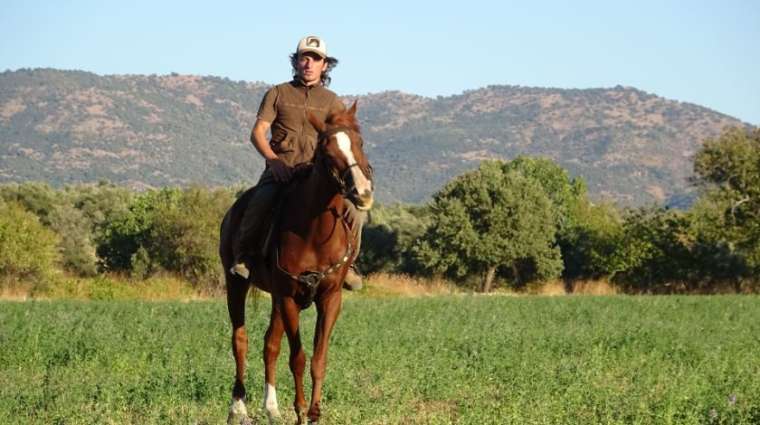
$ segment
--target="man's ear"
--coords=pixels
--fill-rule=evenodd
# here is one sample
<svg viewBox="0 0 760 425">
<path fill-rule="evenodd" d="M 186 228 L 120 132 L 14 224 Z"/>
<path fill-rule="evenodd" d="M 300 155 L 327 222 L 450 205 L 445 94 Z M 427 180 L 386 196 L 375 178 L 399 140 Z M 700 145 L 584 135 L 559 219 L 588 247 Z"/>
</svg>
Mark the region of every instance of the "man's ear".
<svg viewBox="0 0 760 425">
<path fill-rule="evenodd" d="M 321 121 L 310 111 L 309 110 L 307 117 L 312 126 L 316 129 L 319 134 L 324 133 L 326 128 L 325 123 Z"/>
</svg>

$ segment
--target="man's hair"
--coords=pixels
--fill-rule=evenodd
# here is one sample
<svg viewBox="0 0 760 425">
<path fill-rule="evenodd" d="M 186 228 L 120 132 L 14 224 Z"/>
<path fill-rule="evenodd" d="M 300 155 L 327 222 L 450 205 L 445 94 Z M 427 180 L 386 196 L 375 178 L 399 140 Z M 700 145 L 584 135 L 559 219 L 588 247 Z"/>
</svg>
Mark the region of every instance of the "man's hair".
<svg viewBox="0 0 760 425">
<path fill-rule="evenodd" d="M 328 87 L 331 81 L 329 74 L 334 67 L 338 65 L 338 60 L 333 57 L 327 57 L 324 59 L 327 64 L 327 68 L 321 75 L 321 82 L 323 86 Z M 294 53 L 290 55 L 290 60 L 292 68 L 293 76 L 296 77 L 298 76 L 297 68 L 298 60 L 298 53 Z"/>
</svg>

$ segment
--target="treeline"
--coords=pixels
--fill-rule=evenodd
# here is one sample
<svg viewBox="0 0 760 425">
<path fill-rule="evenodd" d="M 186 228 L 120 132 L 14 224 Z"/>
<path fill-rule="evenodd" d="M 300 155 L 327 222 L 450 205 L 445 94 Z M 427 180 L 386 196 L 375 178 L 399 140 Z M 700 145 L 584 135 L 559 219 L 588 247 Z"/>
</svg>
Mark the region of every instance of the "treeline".
<svg viewBox="0 0 760 425">
<path fill-rule="evenodd" d="M 547 159 L 520 157 L 510 162 L 486 161 L 477 170 L 457 177 L 434 195 L 432 202 L 424 206 L 397 206 L 373 210 L 373 222 L 366 228 L 362 262 L 368 271 L 392 271 L 410 273 L 438 273 L 488 293 L 497 283 L 518 288 L 560 277 L 570 292 L 574 281 L 606 279 L 629 293 L 709 293 L 718 291 L 755 292 L 760 288 L 760 130 L 729 129 L 717 139 L 707 141 L 695 156 L 693 184 L 698 187 L 700 196 L 689 210 L 676 210 L 654 205 L 622 209 L 610 203 L 589 201 L 584 180 L 570 178 L 565 170 Z"/>
<path fill-rule="evenodd" d="M 0 186 L 0 277 L 6 282 L 25 281 L 44 286 L 63 274 L 89 278 L 106 273 L 118 274 L 133 280 L 142 280 L 160 271 L 179 275 L 200 289 L 217 289 L 223 287 L 221 268 L 218 257 L 218 229 L 224 213 L 234 200 L 236 193 L 235 189 L 169 188 L 138 193 L 104 182 L 94 185 L 71 186 L 56 190 L 45 184 L 31 183 Z"/>
<path fill-rule="evenodd" d="M 605 279 L 629 292 L 666 293 L 681 292 L 758 291 L 760 281 L 760 132 L 731 129 L 715 140 L 708 140 L 694 158 L 695 183 L 701 195 L 689 210 L 673 210 L 657 206 L 621 209 L 614 204 L 589 200 L 584 180 L 570 177 L 566 171 L 547 159 L 520 157 L 510 162 L 486 161 L 476 170 L 451 180 L 426 205 L 397 205 L 375 207 L 365 228 L 359 266 L 363 272 L 391 272 L 422 276 L 439 275 L 486 293 L 498 286 L 523 287 L 562 278 L 571 291 L 573 281 Z M 160 272 L 181 276 L 197 289 L 219 290 L 224 286 L 218 254 L 218 228 L 224 213 L 243 188 L 167 188 L 139 193 L 104 182 L 93 185 L 70 186 L 58 189 L 39 183 L 0 185 L 0 283 L 25 281 L 41 286 L 54 284 L 59 276 L 96 277 L 104 274 L 125 276 L 130 281 L 141 281 Z"/>
</svg>

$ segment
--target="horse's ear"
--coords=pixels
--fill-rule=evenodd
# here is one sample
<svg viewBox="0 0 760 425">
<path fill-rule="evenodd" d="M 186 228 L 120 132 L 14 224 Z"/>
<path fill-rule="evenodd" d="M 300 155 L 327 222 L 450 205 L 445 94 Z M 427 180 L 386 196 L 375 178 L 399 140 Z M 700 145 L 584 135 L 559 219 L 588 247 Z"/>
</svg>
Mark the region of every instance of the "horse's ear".
<svg viewBox="0 0 760 425">
<path fill-rule="evenodd" d="M 356 115 L 357 105 L 357 100 L 355 100 L 352 105 L 348 112 L 350 112 L 352 116 L 354 116 Z"/>
<path fill-rule="evenodd" d="M 316 129 L 319 134 L 324 133 L 325 129 L 326 128 L 325 123 L 320 120 L 310 111 L 309 111 L 307 117 L 312 126 Z"/>
</svg>

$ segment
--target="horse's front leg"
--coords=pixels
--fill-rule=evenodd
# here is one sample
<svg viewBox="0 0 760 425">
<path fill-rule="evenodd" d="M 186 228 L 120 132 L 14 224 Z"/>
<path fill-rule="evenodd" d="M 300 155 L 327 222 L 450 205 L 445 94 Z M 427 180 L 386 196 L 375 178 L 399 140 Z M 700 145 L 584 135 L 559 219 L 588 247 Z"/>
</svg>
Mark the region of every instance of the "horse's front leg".
<svg viewBox="0 0 760 425">
<path fill-rule="evenodd" d="M 308 413 L 309 423 L 317 423 L 321 415 L 320 408 L 322 389 L 325 374 L 329 341 L 332 330 L 341 310 L 341 291 L 339 285 L 337 290 L 324 295 L 316 302 L 317 312 L 317 321 L 314 338 L 314 350 L 311 362 L 312 392 L 311 403 Z"/>
<path fill-rule="evenodd" d="M 292 297 L 284 298 L 282 303 L 283 313 L 283 319 L 290 347 L 290 357 L 289 366 L 294 378 L 296 396 L 294 402 L 294 407 L 298 420 L 297 424 L 302 424 L 305 420 L 307 404 L 305 398 L 303 384 L 303 377 L 305 369 L 306 357 L 303 348 L 300 336 L 299 323 L 300 308 Z"/>
<path fill-rule="evenodd" d="M 263 406 L 271 423 L 275 421 L 281 417 L 279 410 L 276 392 L 276 365 L 280 350 L 282 337 L 284 330 L 281 303 L 273 294 L 270 323 L 264 338 L 263 358 L 265 370 L 265 376 Z"/>
<path fill-rule="evenodd" d="M 228 417 L 228 424 L 251 424 L 245 404 L 246 390 L 244 385 L 248 340 L 245 328 L 245 302 L 249 287 L 248 283 L 236 278 L 227 276 L 227 300 L 228 310 L 232 326 L 232 334 L 231 343 L 236 366 L 236 372 L 232 395 L 232 402 Z"/>
</svg>

